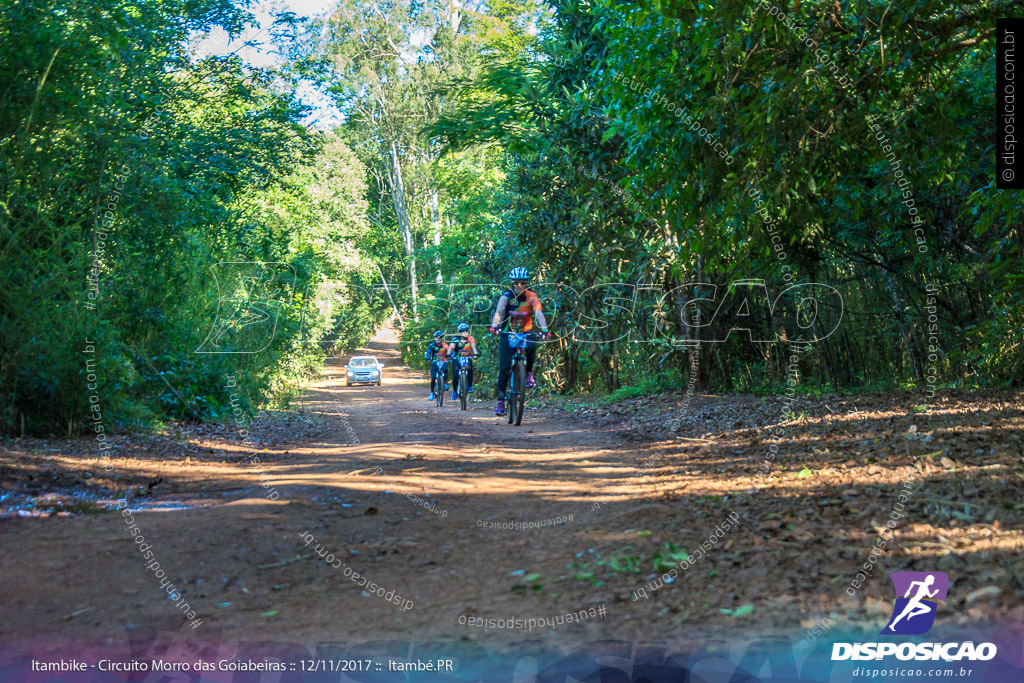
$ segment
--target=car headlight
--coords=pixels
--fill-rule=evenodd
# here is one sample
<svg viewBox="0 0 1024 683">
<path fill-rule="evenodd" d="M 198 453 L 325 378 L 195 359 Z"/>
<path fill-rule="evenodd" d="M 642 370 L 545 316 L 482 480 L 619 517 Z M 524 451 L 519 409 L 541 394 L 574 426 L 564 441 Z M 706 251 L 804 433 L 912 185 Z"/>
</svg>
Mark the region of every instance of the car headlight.
<svg viewBox="0 0 1024 683">
<path fill-rule="evenodd" d="M 376 378 L 380 376 L 380 372 L 376 370 L 375 370 L 371 372 L 371 377 Z"/>
<path fill-rule="evenodd" d="M 353 372 L 352 371 L 348 371 L 347 373 L 347 377 L 351 378 L 355 376 Z"/>
</svg>

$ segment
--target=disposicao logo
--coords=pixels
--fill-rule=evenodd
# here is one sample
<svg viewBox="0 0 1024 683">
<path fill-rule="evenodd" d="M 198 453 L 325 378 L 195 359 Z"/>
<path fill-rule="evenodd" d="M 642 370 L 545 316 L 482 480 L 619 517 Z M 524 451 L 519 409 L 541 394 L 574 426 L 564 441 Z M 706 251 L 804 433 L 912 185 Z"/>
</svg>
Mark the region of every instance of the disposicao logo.
<svg viewBox="0 0 1024 683">
<path fill-rule="evenodd" d="M 903 571 L 889 574 L 894 587 L 896 596 L 895 605 L 889 622 L 881 633 L 886 634 L 915 635 L 923 634 L 930 630 L 934 623 L 938 602 L 946 599 L 949 583 L 949 577 L 944 572 L 921 572 Z"/>
<path fill-rule="evenodd" d="M 895 590 L 895 604 L 889 620 L 881 635 L 920 635 L 929 631 L 934 624 L 938 602 L 946 599 L 950 580 L 944 572 L 891 572 L 890 577 Z M 831 660 L 879 660 L 893 655 L 900 660 L 937 661 L 978 660 L 985 661 L 994 658 L 997 651 L 994 643 L 981 643 L 977 645 L 972 641 L 943 643 L 929 642 L 916 643 L 904 642 L 834 643 Z"/>
</svg>

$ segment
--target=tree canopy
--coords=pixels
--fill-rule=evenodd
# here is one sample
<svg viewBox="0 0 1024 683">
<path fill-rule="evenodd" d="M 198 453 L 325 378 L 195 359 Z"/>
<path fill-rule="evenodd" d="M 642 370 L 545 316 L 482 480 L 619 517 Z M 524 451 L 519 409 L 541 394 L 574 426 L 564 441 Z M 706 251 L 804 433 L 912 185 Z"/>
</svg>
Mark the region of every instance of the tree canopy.
<svg viewBox="0 0 1024 683">
<path fill-rule="evenodd" d="M 937 1 L 628 3 L 615 0 L 465 2 L 342 2 L 318 19 L 281 14 L 262 29 L 282 57 L 274 67 L 254 67 L 237 55 L 199 55 L 196 41 L 218 28 L 236 37 L 254 21 L 248 3 L 219 0 L 0 2 L 0 164 L 0 260 L 0 427 L 5 433 L 76 433 L 91 424 L 98 403 L 114 428 L 167 418 L 218 420 L 230 409 L 225 376 L 238 374 L 247 406 L 287 398 L 296 379 L 316 370 L 328 353 L 355 346 L 396 310 L 410 360 L 430 331 L 466 320 L 485 329 L 501 282 L 516 264 L 532 269 L 557 337 L 545 354 L 544 387 L 559 391 L 683 386 L 692 372 L 703 389 L 767 392 L 787 381 L 790 347 L 809 328 L 818 339 L 800 361 L 801 374 L 817 386 L 832 388 L 1022 385 L 1024 278 L 1020 192 L 994 188 L 994 19 L 1024 5 L 1024 1 L 949 4 Z M 734 304 L 753 292 L 749 281 L 764 281 L 762 308 L 793 286 L 819 283 L 839 293 L 841 306 L 823 303 L 747 324 Z M 300 92 L 312 86 L 329 95 L 344 117 L 334 131 L 310 128 Z M 751 334 L 778 340 L 752 344 Z"/>
</svg>

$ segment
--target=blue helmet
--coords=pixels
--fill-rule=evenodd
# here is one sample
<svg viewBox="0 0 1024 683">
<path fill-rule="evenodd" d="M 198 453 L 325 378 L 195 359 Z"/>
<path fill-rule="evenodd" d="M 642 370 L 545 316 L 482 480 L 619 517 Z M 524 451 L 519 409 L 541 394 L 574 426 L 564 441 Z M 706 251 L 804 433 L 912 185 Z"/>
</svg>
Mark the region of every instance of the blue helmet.
<svg viewBox="0 0 1024 683">
<path fill-rule="evenodd" d="M 469 325 L 464 322 L 459 324 L 457 330 L 460 332 L 465 331 L 469 329 Z"/>
<path fill-rule="evenodd" d="M 523 267 L 517 267 L 512 269 L 509 276 L 510 280 L 528 280 L 530 276 L 529 270 Z"/>
<path fill-rule="evenodd" d="M 433 336 L 436 338 L 443 337 L 444 334 L 443 331 L 439 330 L 435 331 L 435 332 Z"/>
</svg>

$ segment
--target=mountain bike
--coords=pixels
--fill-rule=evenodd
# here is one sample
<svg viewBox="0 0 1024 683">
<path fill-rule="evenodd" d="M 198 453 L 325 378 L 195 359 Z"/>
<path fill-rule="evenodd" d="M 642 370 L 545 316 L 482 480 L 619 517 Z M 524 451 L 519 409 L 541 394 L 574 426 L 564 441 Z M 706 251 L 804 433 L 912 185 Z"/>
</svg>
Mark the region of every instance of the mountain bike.
<svg viewBox="0 0 1024 683">
<path fill-rule="evenodd" d="M 521 425 L 525 406 L 526 384 L 526 357 L 524 351 L 528 342 L 536 338 L 535 333 L 522 333 L 502 331 L 500 335 L 507 336 L 510 347 L 514 349 L 509 380 L 509 387 L 506 393 L 508 424 Z"/>
<path fill-rule="evenodd" d="M 448 386 L 445 381 L 445 375 L 447 371 L 448 364 L 448 360 L 433 360 L 436 368 L 435 395 L 436 404 L 439 408 L 443 406 L 445 392 Z"/>
<path fill-rule="evenodd" d="M 468 379 L 468 372 L 472 362 L 472 358 L 479 357 L 480 353 L 473 356 L 456 356 L 456 362 L 458 366 L 458 377 L 454 384 L 456 387 L 460 402 L 460 406 L 461 410 L 467 410 L 468 388 L 469 388 Z"/>
<path fill-rule="evenodd" d="M 464 358 L 461 353 L 464 349 L 468 347 L 468 342 L 460 336 L 452 338 L 450 345 L 450 353 L 455 361 L 453 364 L 453 384 L 456 388 L 456 392 L 460 400 L 460 406 L 461 410 L 467 410 L 468 390 L 468 372 L 471 365 L 471 358 L 479 357 L 480 354 L 475 354 Z"/>
</svg>

